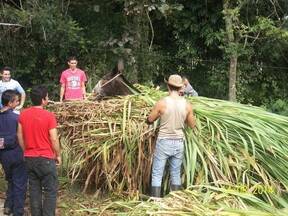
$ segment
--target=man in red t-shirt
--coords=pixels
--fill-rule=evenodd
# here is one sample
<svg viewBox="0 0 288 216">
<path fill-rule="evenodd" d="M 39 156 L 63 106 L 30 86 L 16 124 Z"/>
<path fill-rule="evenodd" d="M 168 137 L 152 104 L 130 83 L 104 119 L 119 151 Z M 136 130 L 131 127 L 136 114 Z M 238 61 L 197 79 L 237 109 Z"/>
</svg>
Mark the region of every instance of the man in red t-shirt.
<svg viewBox="0 0 288 216">
<path fill-rule="evenodd" d="M 68 60 L 69 69 L 66 70 L 62 72 L 60 80 L 61 85 L 60 94 L 60 102 L 64 101 L 63 100 L 63 99 L 68 100 L 82 100 L 86 98 L 86 94 L 85 83 L 87 80 L 85 73 L 85 72 L 77 68 L 77 62 L 78 64 L 76 57 L 70 57 Z"/>
<path fill-rule="evenodd" d="M 60 149 L 57 133 L 57 123 L 54 114 L 42 108 L 48 104 L 48 92 L 46 87 L 42 86 L 33 87 L 30 95 L 33 106 L 22 111 L 19 117 L 17 136 L 18 136 L 19 143 L 24 152 L 25 164 L 28 173 L 29 181 L 30 204 L 32 216 L 45 215 L 55 215 L 57 191 L 58 182 L 57 177 L 56 165 L 61 164 Z"/>
</svg>

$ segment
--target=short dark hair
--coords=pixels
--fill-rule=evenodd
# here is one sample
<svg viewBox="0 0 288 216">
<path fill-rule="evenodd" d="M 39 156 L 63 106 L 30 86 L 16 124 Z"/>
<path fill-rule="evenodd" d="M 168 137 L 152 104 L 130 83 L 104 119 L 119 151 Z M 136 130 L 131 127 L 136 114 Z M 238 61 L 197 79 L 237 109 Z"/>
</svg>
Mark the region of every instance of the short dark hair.
<svg viewBox="0 0 288 216">
<path fill-rule="evenodd" d="M 48 93 L 48 91 L 47 87 L 42 85 L 37 85 L 39 86 L 34 86 L 31 91 L 30 96 L 32 103 L 34 106 L 38 106 L 42 104 L 42 99 L 45 99 Z"/>
<path fill-rule="evenodd" d="M 71 56 L 68 58 L 68 62 L 73 61 L 71 60 L 76 60 L 77 62 L 77 60 L 76 56 Z"/>
<path fill-rule="evenodd" d="M 6 66 L 2 68 L 1 73 L 3 73 L 5 71 L 10 71 L 11 74 L 12 68 L 10 67 Z"/>
<path fill-rule="evenodd" d="M 15 99 L 18 95 L 17 91 L 13 90 L 7 90 L 3 92 L 1 98 L 1 102 L 3 106 L 7 106 L 9 102 L 14 102 Z"/>
<path fill-rule="evenodd" d="M 172 91 L 180 91 L 182 87 L 178 87 L 167 84 L 167 85 L 171 92 Z"/>
</svg>

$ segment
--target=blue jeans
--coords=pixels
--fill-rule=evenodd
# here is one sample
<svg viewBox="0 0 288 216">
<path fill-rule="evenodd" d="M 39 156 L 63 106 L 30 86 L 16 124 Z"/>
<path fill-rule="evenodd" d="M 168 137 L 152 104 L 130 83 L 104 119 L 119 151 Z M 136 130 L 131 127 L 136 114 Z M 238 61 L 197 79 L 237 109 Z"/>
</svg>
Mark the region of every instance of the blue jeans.
<svg viewBox="0 0 288 216">
<path fill-rule="evenodd" d="M 57 172 L 56 167 L 55 160 L 41 157 L 34 157 L 36 158 L 29 157 L 25 157 L 25 164 L 28 172 L 29 182 L 30 203 L 31 211 L 32 216 L 55 216 L 56 205 L 57 189 L 58 185 Z"/>
<path fill-rule="evenodd" d="M 19 145 L 17 148 L 6 150 L 0 150 L 0 161 L 3 167 L 6 179 L 8 183 L 8 187 L 6 193 L 6 199 L 4 205 L 5 208 L 10 208 L 14 216 L 22 216 L 24 213 L 24 204 L 26 195 L 27 181 L 27 174 L 24 163 L 23 156 L 23 152 Z"/>
<path fill-rule="evenodd" d="M 167 159 L 169 163 L 169 164 L 171 183 L 171 185 L 181 185 L 181 166 L 183 161 L 184 153 L 184 140 L 182 139 L 160 139 L 158 138 L 156 142 L 156 146 L 154 154 L 152 169 L 152 184 L 151 182 L 152 187 L 161 187 L 162 179 Z"/>
</svg>

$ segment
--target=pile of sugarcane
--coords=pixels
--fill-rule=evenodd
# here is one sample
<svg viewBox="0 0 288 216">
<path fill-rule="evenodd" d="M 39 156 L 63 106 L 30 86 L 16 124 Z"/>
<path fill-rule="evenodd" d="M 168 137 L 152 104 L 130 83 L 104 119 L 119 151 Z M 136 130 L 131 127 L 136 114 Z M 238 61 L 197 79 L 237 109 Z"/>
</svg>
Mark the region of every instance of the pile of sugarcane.
<svg viewBox="0 0 288 216">
<path fill-rule="evenodd" d="M 113 98 L 99 102 L 94 101 L 58 103 L 52 104 L 48 108 L 57 115 L 63 152 L 65 169 L 73 182 L 78 181 L 84 184 L 84 192 L 89 186 L 104 191 L 124 191 L 146 193 L 148 192 L 153 151 L 157 134 L 157 122 L 150 127 L 144 122 L 154 102 L 167 94 L 162 92 L 140 86 L 143 95 L 137 95 Z M 267 112 L 260 108 L 219 100 L 200 97 L 186 98 L 193 104 L 197 127 L 193 130 L 186 128 L 185 157 L 183 175 L 184 186 L 207 184 L 222 187 L 226 185 L 245 185 L 248 189 L 258 185 L 278 191 L 286 190 L 288 183 L 288 118 Z M 169 188 L 168 175 L 166 175 L 164 181 L 164 190 Z"/>
<path fill-rule="evenodd" d="M 98 203 L 90 199 L 90 203 L 85 201 L 85 204 L 76 204 L 66 212 L 70 215 L 100 215 L 104 216 L 109 215 L 138 215 L 161 215 L 165 216 L 174 215 L 186 215 L 201 216 L 206 215 L 229 216 L 272 216 L 276 215 L 281 216 L 286 216 L 288 213 L 287 202 L 276 197 L 273 198 L 274 203 L 267 203 L 254 195 L 249 193 L 241 193 L 233 190 L 201 185 L 203 186 L 194 186 L 185 190 L 172 192 L 163 199 L 159 199 L 151 198 L 147 201 L 122 199 L 119 196 L 118 200 L 106 199 L 102 203 Z"/>
<path fill-rule="evenodd" d="M 141 190 L 145 191 L 150 181 L 151 157 L 153 153 L 153 149 L 155 133 L 153 128 L 149 129 L 144 120 L 151 107 L 137 96 L 129 96 L 124 98 L 115 98 L 98 102 L 94 101 L 58 103 L 52 104 L 48 107 L 56 114 L 59 125 L 60 140 L 62 145 L 64 162 L 64 166 L 68 171 L 68 175 L 73 182 L 78 181 L 84 183 L 84 192 L 90 186 L 106 191 L 133 191 Z"/>
</svg>

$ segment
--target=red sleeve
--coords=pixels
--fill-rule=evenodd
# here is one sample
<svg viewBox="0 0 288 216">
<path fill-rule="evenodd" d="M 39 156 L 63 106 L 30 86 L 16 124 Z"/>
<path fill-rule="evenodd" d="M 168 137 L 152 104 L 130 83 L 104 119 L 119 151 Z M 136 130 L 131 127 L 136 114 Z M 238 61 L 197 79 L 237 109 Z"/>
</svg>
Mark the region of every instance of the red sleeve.
<svg viewBox="0 0 288 216">
<path fill-rule="evenodd" d="M 51 129 L 53 129 L 57 127 L 57 123 L 55 115 L 52 113 L 51 114 L 49 117 L 48 127 L 49 131 Z"/>
<path fill-rule="evenodd" d="M 87 81 L 86 75 L 84 71 L 81 72 L 83 72 L 82 75 L 82 80 L 80 81 L 85 82 Z"/>
<path fill-rule="evenodd" d="M 67 83 L 66 82 L 66 77 L 63 71 L 60 78 L 60 83 L 63 84 Z"/>
</svg>

